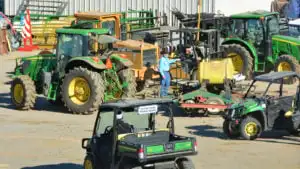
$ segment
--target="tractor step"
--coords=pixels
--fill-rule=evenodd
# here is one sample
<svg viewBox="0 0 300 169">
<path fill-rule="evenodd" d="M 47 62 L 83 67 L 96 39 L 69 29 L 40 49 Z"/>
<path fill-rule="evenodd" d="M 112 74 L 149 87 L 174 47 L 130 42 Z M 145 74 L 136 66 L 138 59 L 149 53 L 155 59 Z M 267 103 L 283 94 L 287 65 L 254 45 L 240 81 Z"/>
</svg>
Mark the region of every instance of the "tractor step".
<svg viewBox="0 0 300 169">
<path fill-rule="evenodd" d="M 266 66 L 265 62 L 261 62 L 257 63 L 257 68 L 256 72 L 265 72 L 265 64 Z"/>
<path fill-rule="evenodd" d="M 58 83 L 52 83 L 49 88 L 49 91 L 47 96 L 48 100 L 56 100 L 57 91 L 58 85 L 59 87 Z"/>
</svg>

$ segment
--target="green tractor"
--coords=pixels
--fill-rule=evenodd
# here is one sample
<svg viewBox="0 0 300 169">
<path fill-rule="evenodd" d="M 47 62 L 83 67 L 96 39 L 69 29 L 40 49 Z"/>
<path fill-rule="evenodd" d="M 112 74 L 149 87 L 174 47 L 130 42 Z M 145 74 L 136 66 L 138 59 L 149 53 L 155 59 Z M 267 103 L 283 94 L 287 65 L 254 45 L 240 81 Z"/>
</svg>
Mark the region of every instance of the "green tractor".
<svg viewBox="0 0 300 169">
<path fill-rule="evenodd" d="M 83 29 L 61 28 L 56 30 L 57 36 L 57 40 L 56 55 L 49 52 L 42 52 L 37 55 L 16 60 L 16 66 L 11 85 L 11 94 L 12 102 L 17 109 L 26 110 L 33 108 L 35 104 L 37 94 L 43 94 L 51 103 L 58 103 L 61 99 L 70 112 L 77 114 L 91 114 L 98 110 L 100 104 L 106 101 L 123 97 L 134 97 L 136 90 L 136 84 L 134 75 L 130 67 L 133 63 L 125 57 L 127 55 L 112 54 L 112 47 L 114 42 L 119 41 L 110 35 L 108 29 Z M 95 52 L 95 46 L 98 46 Z"/>
<path fill-rule="evenodd" d="M 300 40 L 294 37 L 281 35 L 281 25 L 279 21 L 279 14 L 265 11 L 255 11 L 232 15 L 230 17 L 230 28 L 223 42 L 222 42 L 229 57 L 231 57 L 235 66 L 235 70 L 245 75 L 247 79 L 251 79 L 253 75 L 253 72 L 268 72 L 272 70 L 279 72 L 284 71 L 289 71 L 300 72 L 300 68 L 299 64 L 300 58 Z M 296 79 L 285 79 L 285 83 L 294 83 Z"/>
</svg>

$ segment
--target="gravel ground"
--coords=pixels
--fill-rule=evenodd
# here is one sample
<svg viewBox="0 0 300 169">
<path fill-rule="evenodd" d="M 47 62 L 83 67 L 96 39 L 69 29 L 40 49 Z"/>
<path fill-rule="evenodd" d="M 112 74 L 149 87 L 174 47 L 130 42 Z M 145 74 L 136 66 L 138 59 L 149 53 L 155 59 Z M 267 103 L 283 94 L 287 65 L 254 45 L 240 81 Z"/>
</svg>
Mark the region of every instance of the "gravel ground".
<svg viewBox="0 0 300 169">
<path fill-rule="evenodd" d="M 82 164 L 85 153 L 81 148 L 81 138 L 91 136 L 95 115 L 84 116 L 68 114 L 63 107 L 53 106 L 47 102 L 43 97 L 39 98 L 35 110 L 27 111 L 17 111 L 11 105 L 9 93 L 10 86 L 6 83 L 10 80 L 7 73 L 13 71 L 15 64 L 13 57 L 23 55 L 31 55 L 17 52 L 7 56 L 0 56 L 0 136 L 0 169 L 5 168 L 18 169 L 16 168 L 37 169 L 49 168 L 54 169 L 71 169 L 82 168 Z M 227 140 L 222 132 L 222 119 L 219 117 L 185 117 L 179 116 L 175 118 L 176 133 L 184 135 L 197 137 L 199 154 L 192 157 L 197 169 L 205 168 L 212 169 L 300 169 L 300 138 L 288 136 L 283 132 L 264 133 L 262 138 L 255 141 L 233 140 Z M 162 115 L 159 119 L 160 125 L 164 125 L 166 117 Z M 287 87 L 291 92 L 295 91 L 293 87 Z"/>
</svg>

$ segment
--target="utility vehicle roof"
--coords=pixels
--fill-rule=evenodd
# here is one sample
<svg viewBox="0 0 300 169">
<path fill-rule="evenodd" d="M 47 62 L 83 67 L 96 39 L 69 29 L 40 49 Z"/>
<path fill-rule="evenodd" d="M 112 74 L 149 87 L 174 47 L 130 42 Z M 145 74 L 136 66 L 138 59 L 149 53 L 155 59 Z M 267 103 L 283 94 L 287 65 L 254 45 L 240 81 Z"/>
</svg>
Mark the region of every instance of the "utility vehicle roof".
<svg viewBox="0 0 300 169">
<path fill-rule="evenodd" d="M 168 104 L 173 103 L 173 100 L 171 99 L 148 99 L 144 100 L 132 99 L 120 99 L 122 100 L 113 101 L 104 103 L 99 107 L 104 109 L 109 108 L 117 108 L 122 109 L 136 107 L 140 106 L 144 106 L 158 104 Z"/>
<path fill-rule="evenodd" d="M 87 35 L 86 36 L 90 33 L 101 34 L 105 34 L 109 33 L 109 30 L 104 28 L 98 29 L 100 28 L 94 29 L 78 29 L 70 28 L 64 27 L 66 28 L 61 28 L 56 30 L 56 33 L 71 34 Z"/>
<path fill-rule="evenodd" d="M 261 75 L 255 77 L 254 80 L 258 81 L 273 82 L 279 80 L 283 78 L 290 77 L 298 77 L 300 81 L 300 75 L 295 72 L 287 71 L 283 72 L 273 72 Z"/>
<path fill-rule="evenodd" d="M 258 19 L 262 17 L 265 17 L 271 15 L 278 15 L 278 13 L 276 12 L 272 12 L 261 10 L 257 10 L 259 11 L 251 11 L 235 14 L 234 14 L 230 16 L 231 18 L 240 19 L 238 18 L 245 19 L 249 19 L 253 18 Z"/>
</svg>

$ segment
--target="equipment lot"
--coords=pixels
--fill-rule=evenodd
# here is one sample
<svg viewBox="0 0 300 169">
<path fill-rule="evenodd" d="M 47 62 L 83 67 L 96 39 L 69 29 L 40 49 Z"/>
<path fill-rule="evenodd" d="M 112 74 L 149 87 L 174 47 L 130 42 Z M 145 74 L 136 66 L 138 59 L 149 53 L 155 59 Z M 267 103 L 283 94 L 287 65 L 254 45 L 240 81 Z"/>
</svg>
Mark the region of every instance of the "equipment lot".
<svg viewBox="0 0 300 169">
<path fill-rule="evenodd" d="M 85 153 L 81 147 L 81 139 L 85 137 L 90 137 L 92 133 L 92 128 L 95 118 L 95 114 L 86 116 L 67 114 L 65 108 L 52 105 L 42 98 L 38 99 L 36 110 L 28 111 L 22 111 L 14 110 L 10 103 L 9 84 L 10 79 L 7 73 L 14 70 L 15 62 L 12 58 L 15 56 L 25 55 L 18 53 L 12 53 L 11 56 L 0 56 L 0 63 L 0 142 L 0 169 L 5 168 L 18 169 L 16 168 L 39 169 L 47 168 L 56 169 L 71 169 L 82 168 L 82 164 Z M 263 138 L 255 141 L 235 140 L 227 140 L 222 132 L 222 125 L 223 119 L 220 117 L 183 117 L 179 116 L 175 118 L 175 127 L 176 133 L 183 135 L 191 135 L 197 137 L 199 154 L 192 159 L 198 169 L 204 168 L 213 169 L 232 169 L 230 168 L 243 169 L 253 168 L 260 169 L 300 169 L 300 137 L 283 136 L 287 133 L 265 133 Z M 166 117 L 160 116 L 161 124 L 165 124 Z M 296 90 L 292 86 L 288 86 L 290 91 Z"/>
</svg>

